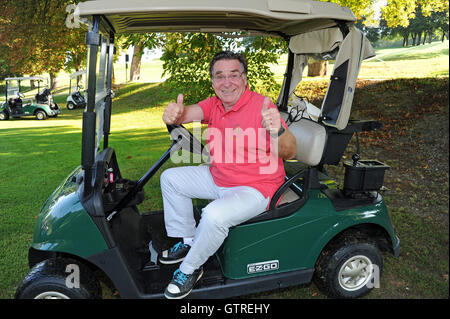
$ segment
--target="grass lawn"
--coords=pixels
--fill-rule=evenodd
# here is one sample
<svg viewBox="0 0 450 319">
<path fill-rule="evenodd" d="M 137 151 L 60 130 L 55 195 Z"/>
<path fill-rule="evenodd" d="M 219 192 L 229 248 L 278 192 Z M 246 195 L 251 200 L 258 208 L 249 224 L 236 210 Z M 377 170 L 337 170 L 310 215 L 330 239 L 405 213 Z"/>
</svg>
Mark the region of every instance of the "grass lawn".
<svg viewBox="0 0 450 319">
<path fill-rule="evenodd" d="M 418 77 L 428 77 L 449 76 L 449 62 L 449 43 L 448 40 L 443 42 L 431 42 L 433 43 L 414 47 L 377 50 L 377 56 L 367 60 L 364 65 L 360 74 L 360 78 L 371 79 L 388 79 Z"/>
<path fill-rule="evenodd" d="M 384 254 L 385 265 L 380 289 L 376 289 L 366 298 L 448 298 L 449 241 L 448 222 L 449 193 L 448 184 L 449 179 L 448 160 L 449 151 L 448 92 L 448 41 L 410 49 L 380 50 L 377 55 L 382 61 L 373 59 L 364 63 L 356 92 L 352 116 L 356 118 L 381 120 L 384 124 L 384 130 L 360 135 L 363 158 L 376 158 L 392 166 L 386 173 L 384 197 L 401 240 L 402 254 L 397 258 Z M 55 96 L 56 101 L 63 106 L 63 114 L 57 118 L 39 122 L 33 118 L 0 122 L 0 258 L 0 298 L 12 298 L 18 284 L 28 272 L 27 253 L 33 234 L 36 217 L 46 199 L 60 183 L 81 162 L 81 120 L 83 110 L 65 110 L 65 94 Z M 177 89 L 159 81 L 160 60 L 152 63 L 144 66 L 144 74 L 154 74 L 140 82 L 119 86 L 114 99 L 110 143 L 116 150 L 121 171 L 126 178 L 137 179 L 160 157 L 171 142 L 161 119 L 164 106 L 179 93 Z M 250 296 L 254 298 L 325 298 L 312 283 L 304 286 Z M 319 107 L 326 89 L 325 79 L 307 79 L 297 89 L 297 93 L 307 97 Z M 162 209 L 158 173 L 146 186 L 146 201 L 139 206 L 142 211 Z M 343 166 L 329 168 L 340 182 L 343 176 Z M 107 298 L 116 297 L 111 287 L 104 283 L 104 293 Z M 355 148 L 352 141 L 345 156 L 350 158 Z M 285 59 L 273 69 L 284 72 Z M 118 67 L 115 72 L 119 84 L 122 70 Z M 168 163 L 162 169 L 174 164 Z"/>
</svg>

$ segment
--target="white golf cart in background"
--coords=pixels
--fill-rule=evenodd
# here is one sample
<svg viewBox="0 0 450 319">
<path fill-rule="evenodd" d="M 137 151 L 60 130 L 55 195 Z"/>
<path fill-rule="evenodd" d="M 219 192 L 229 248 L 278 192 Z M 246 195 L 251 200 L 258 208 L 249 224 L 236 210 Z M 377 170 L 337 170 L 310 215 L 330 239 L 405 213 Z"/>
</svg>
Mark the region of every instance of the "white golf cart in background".
<svg viewBox="0 0 450 319">
<path fill-rule="evenodd" d="M 76 108 L 83 108 L 86 106 L 86 102 L 85 95 L 86 90 L 82 91 L 84 87 L 79 83 L 83 81 L 82 77 L 86 75 L 86 70 L 81 70 L 76 72 L 75 72 L 70 75 L 69 90 L 69 94 L 67 98 L 67 106 L 66 104 L 68 110 L 72 110 Z"/>
</svg>

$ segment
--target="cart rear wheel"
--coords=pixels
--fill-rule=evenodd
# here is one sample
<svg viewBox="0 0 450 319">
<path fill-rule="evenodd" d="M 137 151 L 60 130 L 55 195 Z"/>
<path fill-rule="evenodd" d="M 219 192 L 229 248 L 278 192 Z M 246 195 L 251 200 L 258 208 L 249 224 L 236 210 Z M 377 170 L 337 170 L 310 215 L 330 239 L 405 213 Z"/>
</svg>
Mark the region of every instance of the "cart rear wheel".
<svg viewBox="0 0 450 319">
<path fill-rule="evenodd" d="M 98 281 L 93 274 L 92 270 L 78 261 L 71 259 L 56 258 L 54 259 L 48 259 L 34 266 L 19 286 L 15 295 L 15 299 L 92 299 L 101 298 L 101 289 Z"/>
<path fill-rule="evenodd" d="M 41 120 L 45 120 L 47 118 L 47 114 L 43 111 L 41 110 L 39 110 L 35 113 L 36 119 Z"/>
<path fill-rule="evenodd" d="M 381 273 L 382 265 L 382 258 L 379 250 L 376 245 L 368 241 L 355 241 L 351 242 L 341 241 L 328 247 L 323 251 L 316 264 L 316 268 L 314 280 L 319 289 L 329 296 L 336 298 L 356 298 L 364 296 L 372 290 L 378 282 Z"/>
<path fill-rule="evenodd" d="M 72 110 L 76 107 L 75 106 L 73 102 L 68 102 L 67 104 L 67 108 L 68 110 Z"/>
</svg>

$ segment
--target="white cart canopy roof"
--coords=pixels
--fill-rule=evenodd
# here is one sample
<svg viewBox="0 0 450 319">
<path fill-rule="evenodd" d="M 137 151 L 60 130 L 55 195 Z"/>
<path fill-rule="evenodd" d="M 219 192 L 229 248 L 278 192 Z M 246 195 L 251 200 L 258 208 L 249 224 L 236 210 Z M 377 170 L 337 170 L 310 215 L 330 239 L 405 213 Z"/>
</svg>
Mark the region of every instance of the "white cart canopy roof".
<svg viewBox="0 0 450 319">
<path fill-rule="evenodd" d="M 71 74 L 70 73 L 70 78 L 74 78 L 79 76 L 80 75 L 84 75 L 86 74 L 86 70 L 79 70 L 81 71 L 77 71 Z"/>
<path fill-rule="evenodd" d="M 150 32 L 227 32 L 247 30 L 262 33 L 274 33 L 286 36 L 290 36 L 337 25 L 336 20 L 347 22 L 354 22 L 356 18 L 350 9 L 331 3 L 306 0 L 191 0 L 97 0 L 79 3 L 75 11 L 75 15 L 83 19 L 96 15 L 103 15 L 117 33 Z"/>
<path fill-rule="evenodd" d="M 35 77 L 15 77 L 5 78 L 5 81 L 10 81 L 15 80 L 22 81 L 26 80 L 39 81 L 46 81 L 47 79 L 43 77 L 33 76 Z"/>
</svg>

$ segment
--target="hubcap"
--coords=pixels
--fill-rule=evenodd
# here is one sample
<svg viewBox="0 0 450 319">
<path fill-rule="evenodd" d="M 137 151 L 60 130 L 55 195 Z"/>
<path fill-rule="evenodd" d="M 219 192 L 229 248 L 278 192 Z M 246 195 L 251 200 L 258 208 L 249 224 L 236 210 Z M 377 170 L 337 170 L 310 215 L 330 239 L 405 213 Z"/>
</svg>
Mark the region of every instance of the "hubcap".
<svg viewBox="0 0 450 319">
<path fill-rule="evenodd" d="M 342 288 L 348 291 L 354 291 L 359 289 L 366 285 L 370 280 L 372 276 L 373 270 L 373 264 L 369 258 L 362 255 L 358 255 L 351 258 L 344 263 L 339 271 L 339 283 Z"/>
<path fill-rule="evenodd" d="M 34 299 L 70 299 L 69 297 L 59 292 L 53 291 L 47 291 L 49 292 L 44 292 L 36 296 Z"/>
</svg>

